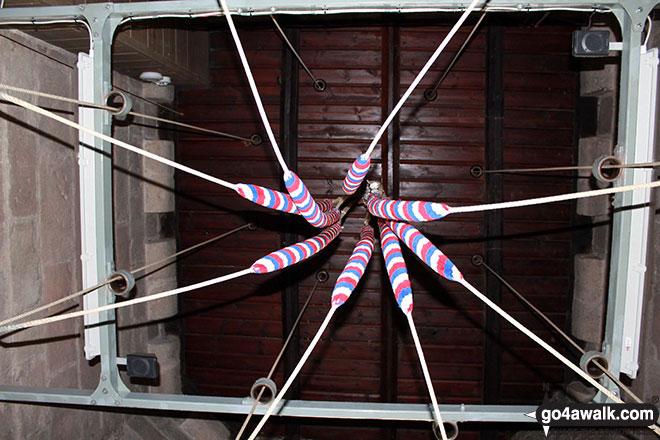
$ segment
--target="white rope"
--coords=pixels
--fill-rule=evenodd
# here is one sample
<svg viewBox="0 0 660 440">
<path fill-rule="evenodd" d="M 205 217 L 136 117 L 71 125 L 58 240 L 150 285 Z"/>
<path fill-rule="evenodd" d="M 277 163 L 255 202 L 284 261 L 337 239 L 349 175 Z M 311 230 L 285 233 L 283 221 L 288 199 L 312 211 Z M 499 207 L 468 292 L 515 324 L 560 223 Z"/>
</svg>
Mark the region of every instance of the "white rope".
<svg viewBox="0 0 660 440">
<path fill-rule="evenodd" d="M 49 317 L 31 321 L 0 327 L 0 333 L 9 332 L 73 318 L 125 307 L 137 304 L 156 300 L 175 295 L 206 287 L 246 275 L 253 273 L 250 267 L 244 270 L 202 282 L 179 288 L 118 303 L 110 304 L 92 309 L 78 311 L 66 314 Z"/>
<path fill-rule="evenodd" d="M 273 413 L 275 409 L 282 399 L 284 395 L 288 390 L 297 376 L 319 341 L 322 334 L 327 327 L 334 313 L 339 308 L 332 306 L 327 315 L 311 342 L 287 380 L 275 399 L 271 403 L 268 409 L 248 439 L 249 440 L 254 440 L 269 418 Z"/>
<path fill-rule="evenodd" d="M 441 434 L 442 440 L 448 440 L 442 417 L 438 405 L 435 393 L 426 362 L 421 346 L 415 325 L 411 313 L 406 314 L 411 332 L 421 365 L 427 388 L 431 399 L 435 420 L 439 428 Z"/>
<path fill-rule="evenodd" d="M 613 401 L 617 403 L 624 403 L 620 398 L 594 379 L 584 371 L 544 341 L 521 323 L 514 318 L 470 284 L 467 280 L 464 279 L 459 282 L 461 284 L 473 294 L 507 321 L 555 357 L 585 380 L 604 394 Z M 654 425 L 650 425 L 649 428 L 660 436 L 660 428 Z"/>
<path fill-rule="evenodd" d="M 463 213 L 494 210 L 536 205 L 583 198 L 612 194 L 643 189 L 655 188 L 660 186 L 660 181 L 656 181 L 647 183 L 594 190 L 545 197 L 515 201 L 459 207 L 449 207 L 449 212 L 453 214 L 456 213 Z"/>
<path fill-rule="evenodd" d="M 220 0 L 223 11 L 225 15 L 238 52 L 247 78 L 260 115 L 265 129 L 272 146 L 277 159 L 286 174 L 289 170 L 283 158 L 267 116 L 258 90 L 244 51 L 228 7 L 225 0 Z"/>
<path fill-rule="evenodd" d="M 208 181 L 236 191 L 236 185 L 207 174 L 152 153 L 111 137 L 95 131 L 62 117 L 42 108 L 2 92 L 0 92 L 0 98 L 42 115 L 89 134 L 117 146 L 141 155 Z"/>
<path fill-rule="evenodd" d="M 449 42 L 472 11 L 481 0 L 473 0 L 447 35 L 413 81 L 400 99 L 379 130 L 369 146 L 365 154 L 370 156 L 378 142 L 396 115 L 400 110 L 408 98 L 430 68 L 437 59 Z"/>
</svg>

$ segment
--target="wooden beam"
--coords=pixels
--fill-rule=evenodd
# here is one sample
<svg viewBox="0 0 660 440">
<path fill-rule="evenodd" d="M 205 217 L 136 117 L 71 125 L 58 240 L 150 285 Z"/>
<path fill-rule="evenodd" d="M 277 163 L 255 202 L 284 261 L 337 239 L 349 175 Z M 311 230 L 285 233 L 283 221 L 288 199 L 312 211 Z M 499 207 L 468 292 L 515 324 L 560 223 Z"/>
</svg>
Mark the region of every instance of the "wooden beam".
<svg viewBox="0 0 660 440">
<path fill-rule="evenodd" d="M 397 306 L 395 302 L 386 271 L 382 271 L 381 321 L 381 376 L 380 395 L 383 402 L 393 403 L 397 401 L 398 363 L 398 347 L 396 325 L 394 315 L 397 311 Z M 382 122 L 392 110 L 399 96 L 400 32 L 397 23 L 382 28 L 382 90 L 386 92 L 381 100 Z M 399 197 L 399 116 L 394 119 L 383 140 L 382 153 L 382 167 L 383 185 L 389 197 Z M 394 424 L 388 423 L 383 427 L 383 439 L 396 440 L 396 428 Z"/>
<path fill-rule="evenodd" d="M 298 110 L 299 68 L 297 59 L 283 41 L 282 50 L 280 124 L 280 144 L 284 160 L 292 171 L 297 171 Z M 299 294 L 295 271 L 285 271 L 286 285 L 282 292 L 282 309 L 283 343 L 291 330 L 299 313 Z M 300 358 L 300 340 L 299 329 L 296 329 L 287 349 L 283 356 L 283 370 L 285 378 L 289 376 Z M 285 426 L 285 439 L 290 440 L 300 440 L 300 424 L 288 423 Z M 300 31 L 296 28 L 284 27 L 284 32 L 295 49 L 299 50 Z M 299 241 L 299 236 L 292 228 L 286 230 L 282 235 L 282 246 L 287 246 Z M 300 395 L 300 380 L 296 378 L 287 395 L 287 399 L 298 399 Z"/>
<path fill-rule="evenodd" d="M 503 169 L 503 146 L 502 142 L 503 130 L 504 97 L 503 82 L 504 27 L 492 21 L 487 28 L 487 77 L 486 100 L 486 136 L 485 169 Z M 483 404 L 495 404 L 499 401 L 501 374 L 501 350 L 500 341 L 501 321 L 499 315 L 487 308 L 486 315 L 486 331 L 484 353 Z M 503 231 L 503 216 L 501 210 L 487 211 L 484 216 L 486 236 L 485 257 L 486 263 L 498 273 L 502 272 L 502 261 L 501 238 Z M 486 203 L 501 202 L 503 194 L 503 180 L 501 174 L 487 174 L 485 178 L 486 192 Z M 486 293 L 490 299 L 499 304 L 501 299 L 500 282 L 489 272 L 486 276 Z M 481 440 L 495 439 L 498 433 L 494 431 L 482 431 Z"/>
</svg>

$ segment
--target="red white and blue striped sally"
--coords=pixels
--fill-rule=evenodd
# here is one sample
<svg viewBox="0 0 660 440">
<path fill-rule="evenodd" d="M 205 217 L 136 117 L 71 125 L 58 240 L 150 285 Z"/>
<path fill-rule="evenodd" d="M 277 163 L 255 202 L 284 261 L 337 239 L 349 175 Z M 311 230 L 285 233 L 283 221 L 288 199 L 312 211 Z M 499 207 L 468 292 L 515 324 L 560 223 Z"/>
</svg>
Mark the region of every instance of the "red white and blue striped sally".
<svg viewBox="0 0 660 440">
<path fill-rule="evenodd" d="M 367 201 L 367 208 L 372 215 L 382 218 L 393 220 L 412 222 L 422 222 L 431 221 L 443 218 L 451 212 L 449 206 L 443 203 L 438 203 L 422 201 L 407 201 L 395 200 L 384 198 L 371 194 Z"/>
<path fill-rule="evenodd" d="M 252 264 L 251 269 L 253 273 L 262 274 L 276 271 L 300 262 L 319 252 L 338 236 L 342 229 L 341 223 L 335 223 L 334 225 L 322 231 L 319 235 L 271 253 L 259 259 Z"/>
<path fill-rule="evenodd" d="M 353 252 L 344 269 L 338 278 L 332 293 L 331 303 L 332 307 L 338 307 L 344 304 L 355 289 L 365 271 L 373 252 L 374 244 L 375 240 L 373 228 L 368 225 L 364 225 L 361 230 L 360 235 L 360 239 L 355 247 Z"/>
<path fill-rule="evenodd" d="M 268 208 L 293 214 L 297 214 L 298 210 L 292 199 L 289 195 L 260 186 L 248 184 L 237 184 L 235 190 L 240 196 L 255 203 Z"/>
<path fill-rule="evenodd" d="M 358 189 L 368 172 L 370 167 L 371 159 L 369 155 L 360 155 L 353 163 L 349 169 L 342 186 L 343 190 L 347 195 L 351 195 Z"/>
<path fill-rule="evenodd" d="M 285 185 L 293 201 L 297 207 L 300 214 L 313 226 L 319 228 L 327 227 L 339 221 L 341 215 L 338 209 L 332 209 L 328 212 L 324 212 L 319 205 L 314 200 L 306 186 L 296 174 L 288 170 L 284 175 L 284 179 Z"/>
<path fill-rule="evenodd" d="M 453 263 L 434 245 L 418 230 L 411 225 L 403 223 L 390 221 L 389 225 L 396 235 L 423 261 L 432 269 L 445 278 L 452 281 L 459 282 L 463 280 L 463 275 Z"/>
<path fill-rule="evenodd" d="M 412 313 L 413 307 L 413 298 L 411 286 L 405 262 L 402 255 L 398 239 L 390 227 L 385 221 L 380 220 L 379 225 L 381 237 L 381 245 L 385 261 L 388 274 L 396 300 L 402 311 L 406 314 Z"/>
</svg>

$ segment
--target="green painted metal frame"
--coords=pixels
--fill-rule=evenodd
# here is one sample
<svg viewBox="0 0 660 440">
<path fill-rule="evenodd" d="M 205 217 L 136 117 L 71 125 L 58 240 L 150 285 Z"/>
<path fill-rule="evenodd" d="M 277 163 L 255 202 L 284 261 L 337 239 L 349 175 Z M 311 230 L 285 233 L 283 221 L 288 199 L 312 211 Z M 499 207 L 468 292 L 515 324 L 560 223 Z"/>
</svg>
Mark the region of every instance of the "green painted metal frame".
<svg viewBox="0 0 660 440">
<path fill-rule="evenodd" d="M 252 404 L 249 400 L 235 398 L 136 393 L 130 392 L 119 376 L 117 365 L 117 343 L 114 311 L 104 312 L 101 336 L 101 371 L 99 384 L 95 390 L 60 390 L 30 387 L 0 386 L 0 400 L 81 406 L 88 405 L 246 414 Z M 162 15 L 191 16 L 195 14 L 220 11 L 216 0 L 187 0 L 128 3 L 102 3 L 66 6 L 8 8 L 0 10 L 0 22 L 6 22 L 74 19 L 86 21 L 90 25 L 95 69 L 95 101 L 100 103 L 111 86 L 111 44 L 114 33 L 124 19 Z M 626 159 L 633 158 L 636 142 L 637 101 L 639 94 L 639 66 L 641 38 L 646 18 L 656 5 L 655 1 L 629 0 L 606 0 L 593 3 L 564 0 L 546 0 L 531 3 L 501 0 L 490 0 L 487 9 L 497 11 L 530 11 L 540 9 L 580 8 L 597 10 L 610 9 L 619 21 L 623 37 L 618 128 L 618 144 Z M 236 14 L 253 15 L 278 13 L 325 14 L 348 12 L 377 12 L 462 11 L 470 1 L 400 0 L 395 2 L 338 0 L 326 0 L 320 5 L 310 5 L 308 0 L 230 0 L 230 7 Z M 344 402 L 284 401 L 281 416 L 430 421 L 432 416 L 427 405 Z M 612 265 L 605 343 L 606 355 L 611 357 L 621 343 L 619 315 L 626 298 L 625 257 L 629 252 L 627 237 L 632 227 L 627 206 L 631 206 L 631 198 L 625 194 L 616 197 L 613 230 Z M 99 153 L 97 160 L 101 163 L 94 182 L 100 202 L 96 208 L 97 220 L 103 223 L 103 236 L 97 264 L 100 279 L 105 279 L 113 268 L 111 159 Z M 524 414 L 536 409 L 529 406 L 498 405 L 443 405 L 440 410 L 447 421 L 535 422 Z M 109 135 L 111 127 L 109 115 L 97 112 L 93 128 Z M 104 142 L 94 146 L 106 153 L 111 153 L 110 145 Z M 101 298 L 107 303 L 114 299 L 105 289 Z M 613 383 L 607 383 L 611 389 L 618 391 Z M 613 361 L 615 375 L 620 372 Z M 618 185 L 629 183 L 625 178 Z"/>
</svg>

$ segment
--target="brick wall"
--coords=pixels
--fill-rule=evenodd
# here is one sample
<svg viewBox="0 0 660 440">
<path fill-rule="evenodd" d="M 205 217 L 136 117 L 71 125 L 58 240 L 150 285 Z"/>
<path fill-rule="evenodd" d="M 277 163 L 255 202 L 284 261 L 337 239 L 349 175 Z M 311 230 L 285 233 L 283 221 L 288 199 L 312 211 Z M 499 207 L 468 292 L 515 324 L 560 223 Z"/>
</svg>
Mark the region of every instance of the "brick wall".
<svg viewBox="0 0 660 440">
<path fill-rule="evenodd" d="M 78 133 L 62 125 L 8 104 L 0 103 L 0 296 L 0 320 L 54 300 L 80 289 L 81 283 L 77 156 Z M 153 225 L 174 210 L 172 193 L 166 189 L 173 186 L 173 174 L 133 154 L 121 150 L 114 153 L 115 249 L 117 268 L 132 269 L 173 253 L 176 245 L 173 237 Z M 97 385 L 100 368 L 98 363 L 84 361 L 82 318 L 21 331 L 0 339 L 0 385 L 93 389 Z M 77 94 L 76 56 L 15 31 L 2 31 L 0 35 L 0 52 L 5 60 L 0 66 L 0 82 L 17 86 L 75 98 Z M 122 432 L 127 414 L 30 405 L 0 403 L 0 419 L 4 420 L 0 439 L 33 438 L 82 438 L 92 432 L 97 439 Z M 162 372 L 159 386 L 150 387 L 128 384 L 132 390 L 180 393 L 178 336 L 172 334 L 168 319 L 177 312 L 176 297 L 173 301 L 122 310 L 118 314 L 120 357 L 132 352 L 158 352 Z M 115 127 L 115 137 L 173 158 L 173 143 L 159 140 L 159 131 L 154 124 L 139 122 Z M 136 295 L 145 295 L 177 286 L 175 270 L 169 267 L 137 282 Z M 171 99 L 173 91 L 165 89 L 154 90 L 126 77 L 115 75 L 113 83 L 138 95 L 148 95 L 163 100 Z M 74 105 L 28 98 L 28 100 L 58 111 L 67 118 L 77 119 L 77 111 Z M 157 114 L 157 107 L 134 98 L 134 107 L 137 112 Z M 50 309 L 49 314 L 79 308 L 81 301 L 72 301 Z"/>
</svg>

